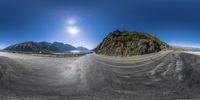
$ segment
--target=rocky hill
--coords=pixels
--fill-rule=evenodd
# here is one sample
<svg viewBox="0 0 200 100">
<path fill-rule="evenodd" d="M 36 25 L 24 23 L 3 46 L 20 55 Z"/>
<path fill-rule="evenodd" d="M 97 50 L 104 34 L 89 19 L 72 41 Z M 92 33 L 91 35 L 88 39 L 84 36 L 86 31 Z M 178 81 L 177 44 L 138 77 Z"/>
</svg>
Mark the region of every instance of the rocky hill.
<svg viewBox="0 0 200 100">
<path fill-rule="evenodd" d="M 37 42 L 29 41 L 31 42 L 26 42 L 13 45 L 10 46 L 4 49 L 5 50 L 9 51 L 22 52 L 27 52 L 40 53 L 44 53 L 59 52 L 64 52 L 73 50 L 77 50 L 77 48 L 71 45 L 62 43 L 60 42 L 48 43 L 50 42 Z"/>
<path fill-rule="evenodd" d="M 112 56 L 126 56 L 141 55 L 151 53 L 158 52 L 162 50 L 168 49 L 172 48 L 169 45 L 164 42 L 163 42 L 157 38 L 147 33 L 141 32 L 137 32 L 119 31 L 118 30 L 113 32 L 112 32 L 105 37 L 104 40 L 93 50 L 98 54 L 102 54 Z"/>
</svg>

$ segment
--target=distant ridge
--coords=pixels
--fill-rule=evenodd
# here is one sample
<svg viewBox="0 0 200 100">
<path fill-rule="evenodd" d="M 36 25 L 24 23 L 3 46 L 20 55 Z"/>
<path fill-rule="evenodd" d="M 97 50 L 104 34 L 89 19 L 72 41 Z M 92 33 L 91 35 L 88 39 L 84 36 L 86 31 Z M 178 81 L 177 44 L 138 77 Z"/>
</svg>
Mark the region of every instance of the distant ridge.
<svg viewBox="0 0 200 100">
<path fill-rule="evenodd" d="M 200 48 L 190 47 L 177 46 L 171 46 L 175 49 L 173 50 L 186 51 L 200 51 Z"/>
<path fill-rule="evenodd" d="M 77 48 L 69 44 L 65 44 L 61 42 L 56 42 L 52 43 L 46 42 L 39 42 L 27 41 L 29 42 L 25 42 L 12 45 L 4 49 L 4 50 L 8 51 L 21 52 L 25 52 L 40 53 L 58 53 L 69 52 L 73 50 L 78 50 Z"/>
<path fill-rule="evenodd" d="M 81 46 L 77 47 L 78 50 L 82 52 L 87 53 L 91 52 L 89 49 Z"/>
<path fill-rule="evenodd" d="M 161 51 L 162 50 L 170 49 L 172 47 L 167 44 L 168 43 L 163 42 L 159 39 L 158 38 L 151 35 L 147 33 L 141 32 L 134 32 L 122 31 L 116 30 L 116 31 L 109 33 L 104 39 L 94 50 L 97 54 L 100 54 L 112 56 L 127 56 L 140 55 L 152 53 Z"/>
</svg>

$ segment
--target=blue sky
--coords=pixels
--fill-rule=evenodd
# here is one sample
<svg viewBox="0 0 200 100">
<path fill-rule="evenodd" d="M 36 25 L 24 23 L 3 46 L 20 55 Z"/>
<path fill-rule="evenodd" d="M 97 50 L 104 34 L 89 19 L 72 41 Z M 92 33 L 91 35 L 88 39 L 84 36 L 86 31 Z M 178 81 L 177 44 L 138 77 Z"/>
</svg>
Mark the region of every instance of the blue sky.
<svg viewBox="0 0 200 100">
<path fill-rule="evenodd" d="M 185 46 L 200 47 L 200 5 L 199 7 L 200 1 L 198 0 L 0 0 L 0 48 L 6 47 L 11 44 L 27 41 L 45 41 L 52 42 L 57 41 L 71 44 L 75 46 L 84 46 L 90 48 L 90 49 L 96 47 L 109 32 L 116 30 L 121 30 L 138 31 L 147 32 L 152 34 L 158 37 L 162 40 L 170 44 L 177 45 Z M 71 19 L 75 22 L 70 23 Z"/>
</svg>

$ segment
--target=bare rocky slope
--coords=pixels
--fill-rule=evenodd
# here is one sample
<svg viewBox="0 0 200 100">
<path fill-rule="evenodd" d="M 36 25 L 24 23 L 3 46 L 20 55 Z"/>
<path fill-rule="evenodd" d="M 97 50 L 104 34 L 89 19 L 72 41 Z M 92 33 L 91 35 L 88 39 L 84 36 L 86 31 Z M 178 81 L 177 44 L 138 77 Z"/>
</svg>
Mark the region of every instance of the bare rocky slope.
<svg viewBox="0 0 200 100">
<path fill-rule="evenodd" d="M 147 33 L 141 32 L 137 32 L 119 31 L 118 30 L 113 32 L 112 32 L 96 47 L 94 51 L 98 54 L 102 54 L 112 56 L 127 56 L 140 55 L 157 52 L 162 51 L 160 50 L 170 49 L 170 46 L 164 42 L 163 42 L 157 38 Z"/>
</svg>

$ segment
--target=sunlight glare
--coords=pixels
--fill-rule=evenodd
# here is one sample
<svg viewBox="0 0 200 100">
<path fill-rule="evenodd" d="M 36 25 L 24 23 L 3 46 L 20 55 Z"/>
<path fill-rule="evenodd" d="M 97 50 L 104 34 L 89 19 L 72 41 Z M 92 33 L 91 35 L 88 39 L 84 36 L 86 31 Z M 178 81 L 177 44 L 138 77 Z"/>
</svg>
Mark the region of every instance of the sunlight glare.
<svg viewBox="0 0 200 100">
<path fill-rule="evenodd" d="M 67 26 L 67 32 L 72 35 L 77 35 L 80 31 L 77 27 L 73 26 L 69 26 L 68 28 Z"/>
</svg>

